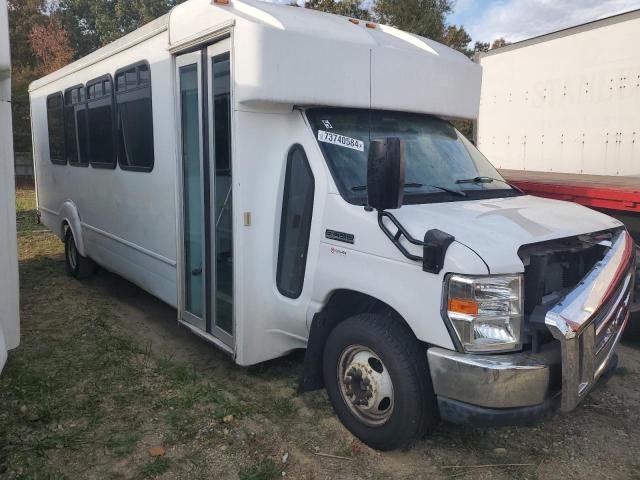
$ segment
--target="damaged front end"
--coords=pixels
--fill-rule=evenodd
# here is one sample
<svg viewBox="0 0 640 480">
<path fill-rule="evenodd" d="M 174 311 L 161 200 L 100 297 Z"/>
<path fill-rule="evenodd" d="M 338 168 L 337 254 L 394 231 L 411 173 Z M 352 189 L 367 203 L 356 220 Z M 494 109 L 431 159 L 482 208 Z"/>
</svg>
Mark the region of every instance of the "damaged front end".
<svg viewBox="0 0 640 480">
<path fill-rule="evenodd" d="M 620 230 L 525 246 L 518 252 L 525 265 L 525 314 L 530 334 L 532 351 L 536 352 L 546 343 L 556 340 L 560 343 L 562 366 L 561 410 L 566 411 L 572 410 L 590 390 L 607 369 L 612 358 L 614 349 L 620 338 L 629 318 L 635 279 L 635 253 L 633 240 L 626 231 Z"/>
<path fill-rule="evenodd" d="M 501 425 L 530 423 L 549 414 L 559 405 L 564 412 L 574 409 L 600 378 L 614 366 L 614 350 L 629 319 L 636 273 L 636 255 L 633 240 L 625 230 L 615 230 L 527 245 L 520 248 L 519 254 L 525 267 L 524 280 L 524 321 L 522 336 L 522 351 L 505 354 L 487 354 L 477 355 L 432 347 L 428 351 L 430 370 L 442 418 L 450 421 L 480 425 Z"/>
</svg>

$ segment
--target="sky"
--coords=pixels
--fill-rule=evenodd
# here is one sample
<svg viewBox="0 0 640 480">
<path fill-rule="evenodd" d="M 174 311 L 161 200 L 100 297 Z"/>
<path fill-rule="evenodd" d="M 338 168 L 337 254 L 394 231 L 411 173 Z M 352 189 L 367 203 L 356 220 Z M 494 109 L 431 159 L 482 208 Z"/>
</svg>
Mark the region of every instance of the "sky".
<svg viewBox="0 0 640 480">
<path fill-rule="evenodd" d="M 490 42 L 501 37 L 512 42 L 521 40 L 606 17 L 640 8 L 640 0 L 457 0 L 455 11 L 449 18 L 449 22 L 458 25 L 462 24 L 474 41 Z"/>
<path fill-rule="evenodd" d="M 491 42 L 498 38 L 504 38 L 511 42 L 522 40 L 606 17 L 640 8 L 640 0 L 455 0 L 455 12 L 447 18 L 450 24 L 463 25 L 474 41 Z M 290 0 L 266 0 L 289 4 Z M 366 0 L 366 4 L 373 0 Z"/>
</svg>

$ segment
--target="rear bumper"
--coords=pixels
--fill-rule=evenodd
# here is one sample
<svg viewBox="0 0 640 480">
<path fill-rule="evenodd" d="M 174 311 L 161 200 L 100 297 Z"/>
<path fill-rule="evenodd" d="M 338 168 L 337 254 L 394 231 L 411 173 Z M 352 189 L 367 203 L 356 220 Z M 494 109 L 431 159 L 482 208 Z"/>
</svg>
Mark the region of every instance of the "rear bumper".
<svg viewBox="0 0 640 480">
<path fill-rule="evenodd" d="M 621 232 L 616 238 L 606 256 L 583 281 L 547 314 L 545 323 L 556 340 L 544 346 L 540 352 L 535 354 L 525 352 L 505 355 L 477 355 L 461 353 L 439 348 L 430 348 L 427 352 L 432 380 L 442 418 L 458 423 L 472 423 L 478 425 L 498 425 L 532 423 L 559 408 L 564 411 L 573 410 L 603 376 L 615 368 L 615 349 L 628 322 L 635 277 L 635 258 L 631 239 L 626 232 Z"/>
</svg>

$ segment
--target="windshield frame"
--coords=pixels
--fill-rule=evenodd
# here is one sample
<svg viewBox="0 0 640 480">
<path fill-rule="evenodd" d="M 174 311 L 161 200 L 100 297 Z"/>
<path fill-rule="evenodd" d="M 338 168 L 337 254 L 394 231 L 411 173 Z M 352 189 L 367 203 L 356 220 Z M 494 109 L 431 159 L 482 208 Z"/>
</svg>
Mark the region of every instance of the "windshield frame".
<svg viewBox="0 0 640 480">
<path fill-rule="evenodd" d="M 418 114 L 411 112 L 407 112 L 384 110 L 370 110 L 359 108 L 337 107 L 310 107 L 303 110 L 306 119 L 313 133 L 314 138 L 322 153 L 327 166 L 342 198 L 347 202 L 353 205 L 364 206 L 368 204 L 366 191 L 353 191 L 346 187 L 341 179 L 340 173 L 336 169 L 327 150 L 327 144 L 318 140 L 318 133 L 319 129 L 317 119 L 321 117 L 324 112 L 330 112 L 334 114 L 341 111 L 346 113 L 361 112 L 382 112 L 387 114 L 412 115 L 418 115 L 447 122 L 453 126 L 450 122 L 438 116 L 426 114 Z M 467 188 L 462 184 L 459 189 L 464 195 L 441 191 L 435 188 L 429 192 L 413 192 L 405 189 L 403 204 L 407 205 L 441 203 L 515 197 L 524 195 L 521 191 L 508 184 L 505 179 L 505 188 L 487 189 Z M 474 144 L 455 128 L 456 133 L 463 138 L 462 142 L 465 149 L 476 148 Z M 477 152 L 481 155 L 493 166 L 489 160 L 476 149 Z"/>
</svg>

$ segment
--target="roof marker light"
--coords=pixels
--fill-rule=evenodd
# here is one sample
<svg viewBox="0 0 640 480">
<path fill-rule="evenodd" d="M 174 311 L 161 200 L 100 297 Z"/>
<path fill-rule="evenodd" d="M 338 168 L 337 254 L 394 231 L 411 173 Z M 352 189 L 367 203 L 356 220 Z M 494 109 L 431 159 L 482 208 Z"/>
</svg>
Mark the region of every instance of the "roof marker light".
<svg viewBox="0 0 640 480">
<path fill-rule="evenodd" d="M 350 18 L 347 20 L 355 25 L 359 25 L 360 21 L 356 19 Z"/>
<path fill-rule="evenodd" d="M 227 5 L 229 4 L 229 0 L 214 0 L 214 3 L 220 5 Z"/>
<path fill-rule="evenodd" d="M 371 29 L 375 29 L 377 28 L 377 24 L 376 23 L 368 22 L 366 23 L 366 27 Z"/>
</svg>

